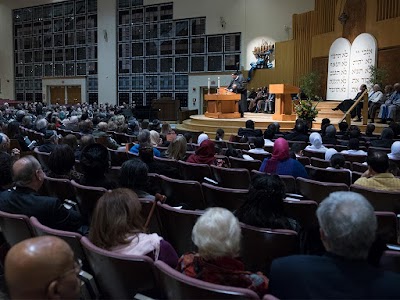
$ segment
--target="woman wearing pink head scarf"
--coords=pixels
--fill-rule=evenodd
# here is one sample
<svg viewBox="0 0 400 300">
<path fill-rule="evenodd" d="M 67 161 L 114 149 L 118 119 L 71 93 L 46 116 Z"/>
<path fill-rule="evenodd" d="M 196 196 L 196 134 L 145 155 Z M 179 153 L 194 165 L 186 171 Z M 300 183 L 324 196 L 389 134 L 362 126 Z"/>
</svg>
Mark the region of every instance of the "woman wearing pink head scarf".
<svg viewBox="0 0 400 300">
<path fill-rule="evenodd" d="M 274 143 L 273 153 L 271 158 L 265 158 L 260 168 L 260 171 L 265 172 L 269 174 L 286 175 L 290 175 L 294 177 L 301 177 L 308 178 L 308 175 L 303 165 L 298 161 L 294 159 L 290 158 L 288 142 L 282 138 L 278 138 Z"/>
</svg>

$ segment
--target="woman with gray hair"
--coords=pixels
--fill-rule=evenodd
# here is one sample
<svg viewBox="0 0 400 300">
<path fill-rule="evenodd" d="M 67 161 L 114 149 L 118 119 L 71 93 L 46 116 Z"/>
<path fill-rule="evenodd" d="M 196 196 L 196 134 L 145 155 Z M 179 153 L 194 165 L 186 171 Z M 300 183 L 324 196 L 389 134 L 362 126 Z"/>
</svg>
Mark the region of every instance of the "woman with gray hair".
<svg viewBox="0 0 400 300">
<path fill-rule="evenodd" d="M 197 221 L 192 232 L 192 239 L 194 243 L 198 248 L 198 253 L 185 253 L 179 260 L 177 269 L 186 275 L 208 282 L 218 284 L 252 289 L 261 296 L 267 292 L 268 284 L 268 279 L 261 273 L 252 273 L 244 270 L 244 265 L 238 258 L 240 250 L 241 230 L 239 222 L 231 212 L 223 208 L 209 208 Z"/>
</svg>

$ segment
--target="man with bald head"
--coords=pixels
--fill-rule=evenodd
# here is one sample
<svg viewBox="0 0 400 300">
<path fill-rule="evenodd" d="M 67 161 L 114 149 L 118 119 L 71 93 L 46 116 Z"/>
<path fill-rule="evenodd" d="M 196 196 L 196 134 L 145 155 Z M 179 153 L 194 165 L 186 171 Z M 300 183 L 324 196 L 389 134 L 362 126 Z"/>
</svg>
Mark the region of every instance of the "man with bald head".
<svg viewBox="0 0 400 300">
<path fill-rule="evenodd" d="M 74 253 L 66 242 L 56 237 L 46 236 L 24 240 L 12 247 L 8 253 L 5 260 L 5 278 L 11 299 L 79 299 L 81 282 L 78 276 L 80 269 L 80 263 L 76 262 L 74 258 Z"/>
<path fill-rule="evenodd" d="M 6 212 L 14 214 L 21 214 L 29 216 L 34 216 L 43 224 L 52 228 L 61 230 L 76 231 L 82 226 L 81 215 L 72 209 L 67 209 L 59 199 L 52 197 L 42 196 L 37 193 L 43 184 L 44 178 L 44 173 L 39 162 L 32 156 L 25 156 L 15 162 L 12 168 L 12 177 L 16 187 L 12 189 L 0 193 L 0 210 Z"/>
</svg>

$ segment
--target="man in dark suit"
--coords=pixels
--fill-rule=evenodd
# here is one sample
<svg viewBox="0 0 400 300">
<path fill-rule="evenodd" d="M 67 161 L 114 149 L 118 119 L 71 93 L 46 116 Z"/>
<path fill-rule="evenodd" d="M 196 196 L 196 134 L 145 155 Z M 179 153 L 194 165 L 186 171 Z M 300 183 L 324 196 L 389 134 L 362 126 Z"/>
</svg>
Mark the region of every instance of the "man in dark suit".
<svg viewBox="0 0 400 300">
<path fill-rule="evenodd" d="M 274 260 L 271 267 L 269 293 L 281 299 L 379 299 L 400 299 L 400 275 L 395 273 L 382 271 L 374 267 L 367 262 L 370 247 L 374 241 L 377 227 L 377 222 L 373 208 L 362 195 L 352 192 L 333 192 L 320 205 L 317 211 L 317 215 L 320 226 L 320 236 L 327 253 L 323 256 L 299 255 L 286 257 Z"/>
<path fill-rule="evenodd" d="M 13 174 L 13 178 L 16 188 L 0 193 L 0 210 L 6 212 L 14 214 L 21 214 L 29 216 L 34 216 L 43 224 L 51 228 L 70 231 L 76 231 L 82 226 L 81 215 L 72 209 L 67 209 L 60 200 L 56 198 L 38 195 L 38 192 L 42 185 L 44 180 L 44 173 L 38 161 L 32 156 L 25 156 L 14 163 L 12 168 Z"/>
<path fill-rule="evenodd" d="M 243 77 L 243 75 L 238 73 L 239 72 L 236 72 L 232 74 L 232 79 L 230 83 L 226 89 L 229 91 L 236 93 L 240 93 L 241 95 L 241 99 L 239 103 L 239 112 L 241 113 L 241 117 L 243 117 L 245 112 L 247 111 L 247 95 L 246 82 Z"/>
<path fill-rule="evenodd" d="M 238 131 L 238 135 L 240 136 L 244 136 L 248 138 L 251 137 L 261 137 L 263 134 L 261 130 L 259 129 L 255 129 L 255 126 L 254 121 L 250 120 L 247 120 L 245 124 L 246 128 L 239 128 Z"/>
</svg>

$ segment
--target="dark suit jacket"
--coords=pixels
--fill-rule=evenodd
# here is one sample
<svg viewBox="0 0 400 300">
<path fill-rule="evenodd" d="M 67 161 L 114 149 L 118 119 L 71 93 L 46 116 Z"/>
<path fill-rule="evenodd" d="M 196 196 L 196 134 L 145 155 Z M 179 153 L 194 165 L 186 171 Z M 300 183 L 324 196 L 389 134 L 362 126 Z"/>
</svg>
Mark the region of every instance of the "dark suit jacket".
<svg viewBox="0 0 400 300">
<path fill-rule="evenodd" d="M 299 255 L 286 257 L 274 260 L 271 268 L 270 277 L 269 293 L 280 299 L 347 299 L 400 299 L 400 274 L 378 270 L 364 261 L 359 261 L 347 260 L 343 258 L 328 254 L 324 256 L 315 256 Z"/>
<path fill-rule="evenodd" d="M 290 133 L 284 136 L 285 139 L 289 141 L 303 141 L 307 143 L 308 143 L 309 139 L 309 137 L 308 135 L 303 133 L 293 132 L 294 133 Z"/>
<path fill-rule="evenodd" d="M 260 137 L 264 135 L 260 129 L 244 128 L 239 128 L 238 133 L 239 136 L 254 137 Z"/>
<path fill-rule="evenodd" d="M 43 224 L 51 228 L 70 231 L 77 231 L 82 225 L 81 217 L 79 213 L 74 210 L 65 208 L 60 200 L 56 198 L 38 195 L 35 191 L 28 188 L 17 187 L 15 190 L 8 190 L 0 193 L 0 210 L 6 212 L 14 214 L 21 214 L 35 217 Z"/>
</svg>

